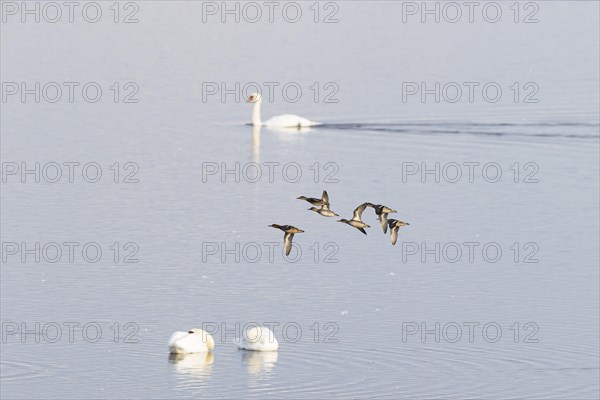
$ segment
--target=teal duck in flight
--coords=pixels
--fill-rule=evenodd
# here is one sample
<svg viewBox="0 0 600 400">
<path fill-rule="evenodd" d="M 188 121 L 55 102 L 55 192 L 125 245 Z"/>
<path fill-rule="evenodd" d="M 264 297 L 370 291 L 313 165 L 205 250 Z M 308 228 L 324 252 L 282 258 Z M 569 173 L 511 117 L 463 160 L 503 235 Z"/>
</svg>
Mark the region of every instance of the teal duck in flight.
<svg viewBox="0 0 600 400">
<path fill-rule="evenodd" d="M 297 197 L 297 199 L 304 200 L 308 202 L 314 206 L 318 206 L 329 205 L 329 199 L 327 191 L 323 191 L 322 196 L 319 200 L 319 198 L 309 198 L 305 196 L 301 196 Z"/>
<path fill-rule="evenodd" d="M 370 206 L 375 209 L 376 215 L 377 215 L 381 226 L 384 233 L 387 233 L 388 225 L 388 214 L 391 213 L 396 213 L 397 211 L 390 208 L 386 206 L 379 204 L 380 205 L 371 204 Z"/>
<path fill-rule="evenodd" d="M 289 225 L 284 225 L 272 224 L 268 226 L 271 227 L 276 228 L 285 232 L 284 237 L 284 245 L 285 255 L 287 256 L 290 254 L 292 246 L 292 242 L 294 234 L 299 233 L 303 233 L 304 231 L 296 227 Z"/>
<path fill-rule="evenodd" d="M 307 210 L 313 211 L 323 216 L 328 217 L 339 216 L 337 213 L 333 212 L 330 208 L 329 197 L 326 191 L 324 191 L 323 194 L 321 201 L 327 202 L 319 207 L 321 208 L 316 207 L 312 207 Z M 318 199 L 310 199 L 313 200 L 320 200 Z"/>
<path fill-rule="evenodd" d="M 357 229 L 366 235 L 367 233 L 364 228 L 369 228 L 370 226 L 363 222 L 361 218 L 362 214 L 366 207 L 372 204 L 367 202 L 360 205 L 354 210 L 352 220 L 341 219 L 337 221 L 340 222 L 345 223 Z"/>
<path fill-rule="evenodd" d="M 315 207 L 308 208 L 310 209 L 307 210 L 313 211 L 323 216 L 328 217 L 339 216 L 339 215 L 331 210 L 329 205 L 324 205 L 319 208 Z"/>
<path fill-rule="evenodd" d="M 389 219 L 388 221 L 388 225 L 390 229 L 391 233 L 391 241 L 392 245 L 395 245 L 397 241 L 398 235 L 398 231 L 400 227 L 410 225 L 410 224 L 406 222 L 393 219 Z"/>
</svg>

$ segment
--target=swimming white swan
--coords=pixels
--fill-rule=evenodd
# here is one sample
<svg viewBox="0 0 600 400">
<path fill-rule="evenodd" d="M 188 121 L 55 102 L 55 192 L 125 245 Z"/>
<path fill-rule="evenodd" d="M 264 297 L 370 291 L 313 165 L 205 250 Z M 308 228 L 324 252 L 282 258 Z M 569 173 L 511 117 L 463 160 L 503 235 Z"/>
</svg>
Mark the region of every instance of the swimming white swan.
<svg viewBox="0 0 600 400">
<path fill-rule="evenodd" d="M 203 330 L 198 328 L 194 328 L 187 332 L 175 332 L 170 336 L 168 344 L 170 353 L 184 354 L 185 353 L 203 353 L 213 349 L 214 347 L 214 340 L 212 336 Z"/>
<path fill-rule="evenodd" d="M 252 125 L 257 126 L 288 128 L 299 128 L 319 125 L 319 123 L 291 114 L 284 114 L 273 117 L 264 122 L 261 121 L 260 113 L 260 109 L 262 101 L 262 96 L 257 93 L 253 93 L 248 97 L 247 102 L 254 103 L 252 117 Z"/>
<path fill-rule="evenodd" d="M 263 327 L 252 327 L 245 331 L 242 338 L 236 338 L 234 342 L 241 349 L 255 351 L 274 351 L 278 350 L 278 342 L 273 333 L 269 328 Z"/>
</svg>

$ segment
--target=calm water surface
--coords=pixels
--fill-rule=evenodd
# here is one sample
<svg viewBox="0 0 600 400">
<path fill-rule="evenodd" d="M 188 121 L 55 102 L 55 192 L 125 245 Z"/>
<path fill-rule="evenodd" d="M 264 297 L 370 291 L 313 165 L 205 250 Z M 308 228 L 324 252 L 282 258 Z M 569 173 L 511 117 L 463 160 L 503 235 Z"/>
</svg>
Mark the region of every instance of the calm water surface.
<svg viewBox="0 0 600 400">
<path fill-rule="evenodd" d="M 72 263 L 65 254 L 56 264 L 4 254 L 1 271 L 2 351 L 2 398 L 306 398 L 598 398 L 599 394 L 599 129 L 598 2 L 540 3 L 539 24 L 515 24 L 509 17 L 498 23 L 402 23 L 400 3 L 339 2 L 338 24 L 291 23 L 202 23 L 201 2 L 139 2 L 139 24 L 115 24 L 108 18 L 97 24 L 5 23 L 2 27 L 2 82 L 98 81 L 107 92 L 99 103 L 10 101 L 2 104 L 2 162 L 98 162 L 104 177 L 95 185 L 82 180 L 36 183 L 9 176 L 2 186 L 2 243 L 97 242 L 104 252 L 99 263 L 86 262 L 77 251 Z M 251 106 L 232 97 L 202 99 L 203 82 L 298 82 L 305 92 L 300 101 L 291 104 L 279 96 L 263 105 L 263 117 L 291 111 L 325 124 L 309 131 L 281 131 L 248 127 Z M 365 211 L 364 220 L 371 225 L 367 237 L 349 227 L 307 211 L 309 204 L 295 199 L 299 195 L 315 196 L 328 189 L 334 211 L 348 219 L 356 205 L 369 200 L 398 209 L 397 218 L 410 222 L 394 248 L 384 236 L 372 211 Z M 505 91 L 499 102 L 402 101 L 403 82 L 497 82 Z M 165 343 L 171 332 L 204 325 L 219 329 L 213 355 L 168 356 Z M 232 344 L 237 328 L 253 322 L 274 324 L 281 349 L 276 353 L 245 353 Z M 307 231 L 293 238 L 303 252 L 294 263 L 275 252 L 271 261 L 265 243 L 281 242 L 281 232 L 266 227 L 271 223 L 292 224 Z M 116 81 L 139 84 L 138 104 L 115 104 L 107 87 Z M 538 84 L 537 103 L 515 102 L 509 88 L 514 82 Z M 314 102 L 312 83 L 336 83 L 338 103 Z M 113 183 L 113 163 L 119 162 L 123 180 L 125 162 L 136 163 L 138 183 Z M 235 175 L 206 175 L 206 163 L 247 172 L 235 183 Z M 207 245 L 233 250 L 237 244 L 248 251 L 238 262 L 232 252 L 209 253 Z M 441 174 L 407 175 L 408 168 L 434 168 L 439 162 Z M 279 168 L 270 183 L 268 164 L 293 165 L 284 177 Z M 16 325 L 34 330 L 37 321 L 43 333 L 9 334 Z M 477 243 L 472 261 L 464 243 Z M 470 183 L 468 163 L 479 163 Z M 251 183 L 257 163 L 264 175 Z M 137 263 L 122 262 L 134 249 Z M 494 168 L 483 177 L 481 167 L 491 162 Z M 62 327 L 62 336 L 53 341 L 56 325 Z M 122 247 L 115 263 L 112 244 Z M 453 183 L 457 164 L 463 175 Z M 70 341 L 68 323 L 76 324 Z M 94 325 L 102 328 L 97 343 Z"/>
</svg>

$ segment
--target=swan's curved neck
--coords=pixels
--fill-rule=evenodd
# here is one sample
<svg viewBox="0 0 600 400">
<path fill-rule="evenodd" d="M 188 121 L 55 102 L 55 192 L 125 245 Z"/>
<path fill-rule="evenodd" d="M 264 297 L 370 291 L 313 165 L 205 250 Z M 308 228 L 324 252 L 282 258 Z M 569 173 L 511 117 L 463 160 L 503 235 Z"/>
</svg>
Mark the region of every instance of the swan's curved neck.
<svg viewBox="0 0 600 400">
<path fill-rule="evenodd" d="M 261 126 L 260 109 L 262 99 L 257 100 L 254 104 L 252 115 L 252 125 L 257 126 Z"/>
</svg>

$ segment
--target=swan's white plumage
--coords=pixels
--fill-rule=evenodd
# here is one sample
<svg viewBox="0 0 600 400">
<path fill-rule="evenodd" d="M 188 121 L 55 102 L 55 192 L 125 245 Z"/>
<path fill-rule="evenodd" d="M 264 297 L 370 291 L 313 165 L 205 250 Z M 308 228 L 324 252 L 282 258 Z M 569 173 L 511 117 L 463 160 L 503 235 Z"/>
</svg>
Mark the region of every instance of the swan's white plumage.
<svg viewBox="0 0 600 400">
<path fill-rule="evenodd" d="M 260 94 L 256 93 L 252 93 L 246 102 L 254 103 L 252 118 L 252 125 L 257 126 L 262 126 L 276 128 L 298 128 L 309 127 L 319 125 L 319 123 L 307 119 L 293 114 L 284 114 L 272 117 L 263 123 L 260 116 L 260 110 L 262 102 L 262 98 Z"/>
<path fill-rule="evenodd" d="M 314 122 L 302 117 L 292 114 L 283 114 L 278 116 L 273 117 L 264 122 L 263 125 L 267 127 L 306 127 L 318 125 L 318 123 Z"/>
<path fill-rule="evenodd" d="M 274 351 L 278 350 L 278 342 L 273 332 L 268 327 L 252 327 L 245 331 L 242 338 L 236 338 L 234 342 L 235 342 L 239 349 L 254 351 Z"/>
<path fill-rule="evenodd" d="M 180 332 L 182 331 L 174 332 L 170 337 L 168 343 L 170 353 L 182 354 L 189 353 L 202 353 L 214 349 L 214 340 L 211 335 L 201 329 L 195 328 L 187 332 Z"/>
</svg>

